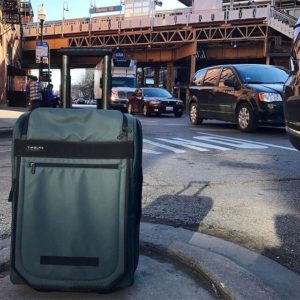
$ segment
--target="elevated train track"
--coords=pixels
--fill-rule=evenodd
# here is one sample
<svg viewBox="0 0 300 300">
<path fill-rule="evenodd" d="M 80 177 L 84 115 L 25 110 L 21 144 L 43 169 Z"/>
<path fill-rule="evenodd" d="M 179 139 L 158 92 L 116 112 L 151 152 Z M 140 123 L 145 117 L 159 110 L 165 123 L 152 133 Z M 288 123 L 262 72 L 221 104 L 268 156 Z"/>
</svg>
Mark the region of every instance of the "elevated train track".
<svg viewBox="0 0 300 300">
<path fill-rule="evenodd" d="M 254 7 L 244 6 L 230 8 L 226 7 L 221 10 L 204 11 L 192 12 L 191 8 L 178 10 L 157 12 L 155 18 L 126 18 L 122 15 L 76 19 L 61 21 L 46 22 L 44 29 L 44 38 L 49 44 L 51 51 L 51 64 L 59 65 L 59 58 L 55 51 L 63 47 L 102 47 L 125 48 L 142 64 L 152 63 L 163 64 L 172 64 L 176 61 L 185 58 L 190 58 L 191 73 L 195 71 L 199 49 L 204 53 L 206 60 L 247 59 L 264 59 L 270 64 L 271 57 L 277 55 L 281 57 L 285 52 L 288 56 L 293 34 L 293 26 L 296 22 L 295 17 L 272 7 L 268 3 Z M 24 62 L 29 67 L 34 66 L 34 54 L 36 43 L 40 35 L 40 29 L 37 23 L 24 25 Z M 81 63 L 92 66 L 95 60 Z"/>
</svg>

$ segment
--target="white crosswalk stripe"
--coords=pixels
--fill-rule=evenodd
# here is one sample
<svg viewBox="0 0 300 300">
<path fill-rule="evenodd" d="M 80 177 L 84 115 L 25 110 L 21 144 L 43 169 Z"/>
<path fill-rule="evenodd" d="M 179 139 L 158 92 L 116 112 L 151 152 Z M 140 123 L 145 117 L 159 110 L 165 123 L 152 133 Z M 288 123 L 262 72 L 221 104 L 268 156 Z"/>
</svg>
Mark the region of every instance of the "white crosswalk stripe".
<svg viewBox="0 0 300 300">
<path fill-rule="evenodd" d="M 183 146 L 185 146 L 185 144 L 188 144 L 198 146 L 205 148 L 213 149 L 217 150 L 221 150 L 225 151 L 230 150 L 232 149 L 228 148 L 211 144 L 195 141 L 188 140 L 180 138 L 173 138 L 176 140 L 181 141 Z M 198 137 L 193 137 L 196 138 Z"/>
<path fill-rule="evenodd" d="M 229 139 L 233 141 L 237 141 L 241 142 L 241 141 L 253 144 L 261 145 L 262 146 L 266 146 L 266 148 L 270 147 L 282 149 L 286 150 L 295 151 L 299 151 L 295 149 L 296 148 L 281 146 L 277 145 L 268 143 L 264 143 L 253 141 L 243 139 L 239 139 L 230 137 Z M 210 134 L 201 132 L 199 132 L 200 134 L 209 136 L 216 137 L 224 138 L 224 136 L 214 134 Z"/>
<path fill-rule="evenodd" d="M 144 149 L 144 153 L 159 155 L 164 153 L 156 151 L 156 148 L 160 148 L 168 150 L 177 154 L 181 154 L 186 153 L 186 150 L 182 150 L 185 148 L 201 152 L 206 152 L 215 150 L 224 151 L 235 150 L 240 149 L 261 150 L 271 148 L 278 148 L 292 151 L 296 151 L 294 148 L 276 145 L 274 144 L 262 143 L 254 141 L 229 137 L 213 134 L 199 132 L 200 134 L 199 136 L 195 136 L 191 139 L 187 139 L 176 137 L 165 139 L 167 138 L 155 138 L 156 141 L 152 141 L 148 139 L 144 139 L 144 143 L 150 145 L 155 146 L 154 150 Z M 170 146 L 169 144 L 178 146 L 178 148 Z"/>
<path fill-rule="evenodd" d="M 169 146 L 159 143 L 151 141 L 147 139 L 143 139 L 144 143 L 148 143 L 148 144 L 152 145 L 165 149 L 169 150 L 178 154 L 185 153 L 186 151 L 176 148 Z"/>
<path fill-rule="evenodd" d="M 153 151 L 154 150 L 143 149 L 143 153 L 145 153 L 157 155 L 162 154 L 161 152 Z"/>
<path fill-rule="evenodd" d="M 196 142 L 194 143 L 191 141 L 181 141 L 170 139 L 157 138 L 157 140 L 164 141 L 162 142 L 170 143 L 176 145 L 182 146 L 191 149 L 196 150 L 201 152 L 205 152 L 210 150 L 194 145 L 196 144 Z"/>
<path fill-rule="evenodd" d="M 209 136 L 204 136 L 198 137 L 198 136 L 193 138 L 207 142 L 209 143 L 210 142 L 219 144 L 229 146 L 236 148 L 243 149 L 267 149 L 268 147 L 261 145 L 250 143 L 249 142 L 234 140 L 229 139 L 231 138 L 224 138 Z"/>
</svg>

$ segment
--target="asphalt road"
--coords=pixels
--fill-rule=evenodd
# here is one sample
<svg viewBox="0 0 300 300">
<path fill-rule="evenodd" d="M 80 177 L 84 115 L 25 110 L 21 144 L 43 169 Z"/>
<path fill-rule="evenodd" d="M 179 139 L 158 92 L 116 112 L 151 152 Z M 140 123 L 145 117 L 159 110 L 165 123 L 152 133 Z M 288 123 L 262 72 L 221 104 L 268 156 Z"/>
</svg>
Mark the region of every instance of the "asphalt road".
<svg viewBox="0 0 300 300">
<path fill-rule="evenodd" d="M 138 116 L 142 123 L 144 135 L 144 162 L 143 220 L 188 228 L 229 240 L 268 256 L 294 270 L 300 274 L 300 208 L 298 188 L 300 181 L 300 171 L 298 167 L 300 155 L 290 144 L 283 128 L 260 128 L 256 133 L 250 134 L 240 133 L 233 124 L 209 121 L 200 126 L 190 126 L 187 115 L 180 118 L 168 116 L 146 118 Z M 0 234 L 2 238 L 10 235 L 10 206 L 7 202 L 10 185 L 10 137 L 1 136 L 0 141 Z"/>
<path fill-rule="evenodd" d="M 264 254 L 300 273 L 300 199 L 298 188 L 300 181 L 300 153 L 295 150 L 288 141 L 284 128 L 260 128 L 256 133 L 248 134 L 239 132 L 234 125 L 215 121 L 207 121 L 201 126 L 190 126 L 187 115 L 182 118 L 167 117 L 158 117 L 145 118 L 141 116 L 144 134 L 144 181 L 143 204 L 143 220 L 184 227 L 223 238 Z"/>
</svg>

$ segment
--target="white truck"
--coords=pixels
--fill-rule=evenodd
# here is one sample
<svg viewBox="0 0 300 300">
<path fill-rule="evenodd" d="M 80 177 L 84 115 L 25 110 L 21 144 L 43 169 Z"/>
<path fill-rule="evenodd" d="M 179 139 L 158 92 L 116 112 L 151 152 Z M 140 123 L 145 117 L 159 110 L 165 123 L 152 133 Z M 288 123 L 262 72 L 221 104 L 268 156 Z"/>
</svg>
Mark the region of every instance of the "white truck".
<svg viewBox="0 0 300 300">
<path fill-rule="evenodd" d="M 133 60 L 130 60 L 130 63 L 128 67 L 116 67 L 112 60 L 112 88 L 117 87 L 123 87 L 136 88 L 137 86 L 137 61 Z M 94 95 L 95 99 L 102 99 L 102 86 L 101 88 L 102 80 L 101 81 L 102 77 L 103 63 L 101 61 L 96 67 L 94 73 Z"/>
</svg>

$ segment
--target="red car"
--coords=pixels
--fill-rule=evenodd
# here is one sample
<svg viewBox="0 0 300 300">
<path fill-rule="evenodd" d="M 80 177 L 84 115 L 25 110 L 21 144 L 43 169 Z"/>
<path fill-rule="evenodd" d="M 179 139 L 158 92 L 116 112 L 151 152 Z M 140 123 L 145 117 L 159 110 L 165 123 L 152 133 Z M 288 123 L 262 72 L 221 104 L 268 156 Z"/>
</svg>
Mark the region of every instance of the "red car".
<svg viewBox="0 0 300 300">
<path fill-rule="evenodd" d="M 159 115 L 163 113 L 171 113 L 175 115 L 175 117 L 181 117 L 183 112 L 183 101 L 175 98 L 167 90 L 160 88 L 138 88 L 129 99 L 128 106 L 128 112 L 132 114 L 135 113 L 143 113 L 145 117 L 154 114 Z"/>
</svg>

